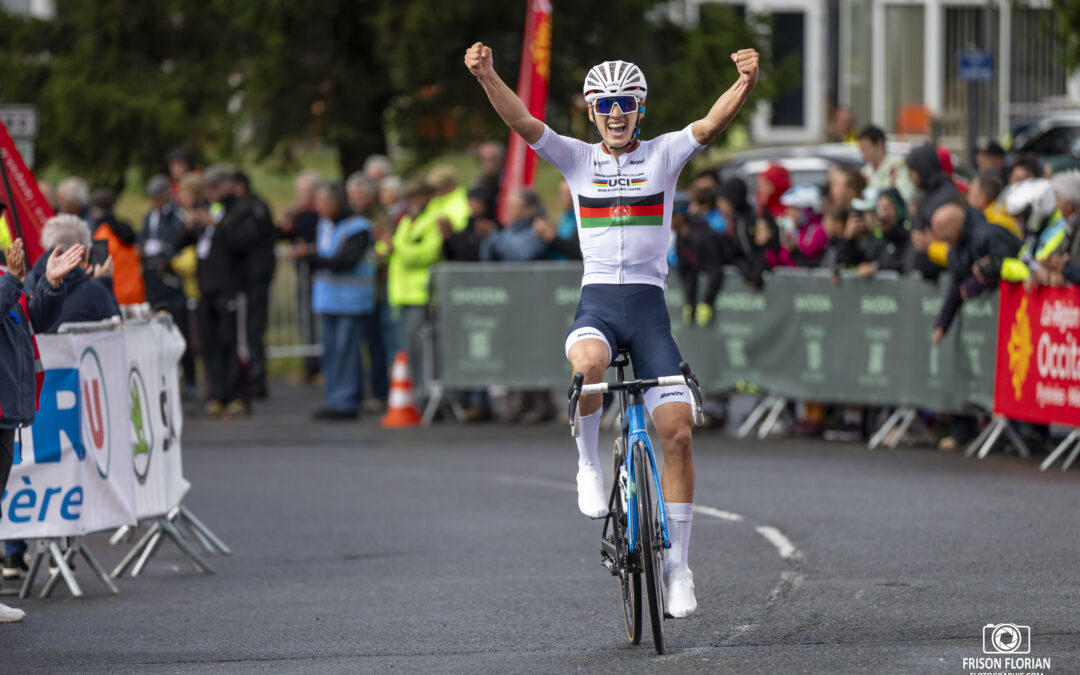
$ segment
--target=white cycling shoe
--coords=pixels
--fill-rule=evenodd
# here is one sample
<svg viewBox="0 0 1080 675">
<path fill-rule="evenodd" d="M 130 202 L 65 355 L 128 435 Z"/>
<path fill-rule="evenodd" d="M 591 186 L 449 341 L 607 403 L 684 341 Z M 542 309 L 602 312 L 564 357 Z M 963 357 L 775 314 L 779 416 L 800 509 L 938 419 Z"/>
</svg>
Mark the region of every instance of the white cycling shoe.
<svg viewBox="0 0 1080 675">
<path fill-rule="evenodd" d="M 591 518 L 595 519 L 604 518 L 608 514 L 607 501 L 607 496 L 605 495 L 603 473 L 600 469 L 589 467 L 580 467 L 576 477 L 579 509 L 583 514 Z"/>
<path fill-rule="evenodd" d="M 697 604 L 694 589 L 693 575 L 688 567 L 677 567 L 663 574 L 663 581 L 665 604 L 665 613 L 674 618 L 684 618 L 690 615 L 696 610 Z"/>
</svg>

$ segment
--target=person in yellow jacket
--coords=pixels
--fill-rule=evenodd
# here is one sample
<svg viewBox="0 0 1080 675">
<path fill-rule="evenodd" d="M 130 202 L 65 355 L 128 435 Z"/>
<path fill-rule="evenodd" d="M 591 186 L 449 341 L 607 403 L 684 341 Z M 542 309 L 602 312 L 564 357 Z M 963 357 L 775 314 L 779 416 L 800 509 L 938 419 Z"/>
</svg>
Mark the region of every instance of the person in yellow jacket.
<svg viewBox="0 0 1080 675">
<path fill-rule="evenodd" d="M 458 183 L 457 175 L 452 168 L 445 166 L 440 166 L 431 170 L 428 176 L 428 182 L 435 188 L 435 194 L 428 207 L 437 214 L 441 233 L 444 238 L 449 237 L 452 233 L 464 230 L 471 214 L 466 188 Z"/>
<path fill-rule="evenodd" d="M 388 245 L 384 242 L 375 248 L 378 254 L 388 258 L 388 300 L 395 314 L 399 316 L 403 343 L 408 354 L 411 374 L 418 401 L 426 395 L 423 379 L 421 330 L 427 319 L 427 308 L 429 301 L 430 267 L 441 259 L 443 238 L 438 225 L 439 213 L 431 206 L 435 190 L 431 184 L 423 180 L 415 180 L 405 188 L 406 212 L 396 229 Z"/>
<path fill-rule="evenodd" d="M 1022 220 L 1028 235 L 1022 248 L 1015 258 L 1008 258 L 1003 261 L 1001 269 L 1001 278 L 1007 281 L 1022 282 L 1028 279 L 1032 271 L 1039 269 L 1039 264 L 1064 245 L 1068 232 L 1065 220 L 1058 209 L 1053 189 L 1049 180 L 1034 177 L 1013 186 L 1006 197 L 1006 208 L 1010 215 Z"/>
<path fill-rule="evenodd" d="M 8 223 L 8 218 L 6 212 L 6 208 L 0 208 L 0 251 L 5 251 L 13 245 L 13 239 L 11 235 L 11 229 Z"/>
</svg>

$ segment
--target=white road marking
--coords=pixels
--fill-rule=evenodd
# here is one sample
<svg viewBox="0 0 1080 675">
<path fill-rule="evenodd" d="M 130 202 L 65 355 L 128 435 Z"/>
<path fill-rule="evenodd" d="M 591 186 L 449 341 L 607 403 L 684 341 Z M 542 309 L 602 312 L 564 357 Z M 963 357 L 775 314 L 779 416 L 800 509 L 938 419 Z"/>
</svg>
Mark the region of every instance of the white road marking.
<svg viewBox="0 0 1080 675">
<path fill-rule="evenodd" d="M 711 516 L 722 519 L 736 522 L 743 521 L 744 517 L 739 514 L 726 511 L 707 506 L 699 505 L 694 505 L 694 512 L 704 515 Z"/>
<path fill-rule="evenodd" d="M 792 559 L 800 557 L 801 555 L 792 542 L 782 533 L 774 527 L 770 526 L 759 526 L 754 529 L 776 547 L 782 557 L 786 559 Z"/>
</svg>

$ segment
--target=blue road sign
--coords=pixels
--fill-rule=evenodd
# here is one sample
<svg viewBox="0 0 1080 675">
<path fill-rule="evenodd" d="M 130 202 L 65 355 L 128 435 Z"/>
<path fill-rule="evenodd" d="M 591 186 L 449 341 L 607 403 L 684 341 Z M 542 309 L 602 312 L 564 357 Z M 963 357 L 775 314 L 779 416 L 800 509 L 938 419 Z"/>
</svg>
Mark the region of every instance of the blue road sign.
<svg viewBox="0 0 1080 675">
<path fill-rule="evenodd" d="M 958 75 L 961 80 L 972 82 L 992 80 L 994 69 L 993 56 L 990 52 L 978 50 L 961 50 L 958 54 Z"/>
</svg>

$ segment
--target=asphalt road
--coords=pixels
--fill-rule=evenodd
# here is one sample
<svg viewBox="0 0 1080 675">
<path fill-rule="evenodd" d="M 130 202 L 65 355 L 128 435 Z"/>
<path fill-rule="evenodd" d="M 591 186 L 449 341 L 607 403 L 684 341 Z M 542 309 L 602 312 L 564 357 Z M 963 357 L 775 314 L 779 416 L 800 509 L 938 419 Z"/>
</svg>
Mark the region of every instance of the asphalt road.
<svg viewBox="0 0 1080 675">
<path fill-rule="evenodd" d="M 1080 545 L 1080 471 L 1039 473 L 1036 461 L 995 454 L 981 462 L 927 450 L 869 451 L 855 444 L 794 441 L 741 442 L 707 431 L 695 436 L 698 487 L 690 557 L 700 606 L 695 617 L 665 622 L 669 654 L 657 658 L 647 636 L 640 647 L 626 644 L 616 583 L 599 563 L 599 525 L 578 515 L 573 492 L 576 452 L 563 426 L 531 427 L 438 425 L 429 429 L 383 430 L 374 419 L 328 426 L 308 422 L 318 392 L 281 387 L 253 418 L 230 422 L 188 419 L 184 437 L 185 473 L 194 485 L 186 503 L 236 551 L 230 558 L 213 557 L 217 576 L 198 574 L 166 543 L 141 578 L 119 580 L 120 596 L 108 596 L 81 564 L 77 571 L 87 597 L 72 600 L 62 588 L 52 599 L 4 600 L 29 611 L 24 623 L 0 627 L 0 666 L 6 671 L 143 673 L 172 672 L 549 672 L 968 673 L 962 659 L 982 656 L 982 626 L 1002 621 L 1031 626 L 1030 657 L 1050 658 L 1050 673 L 1080 672 Z M 110 568 L 125 552 L 95 535 L 90 545 Z"/>
</svg>

